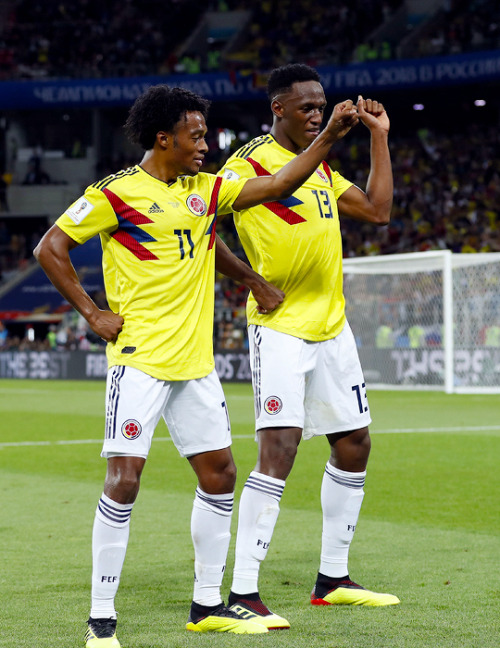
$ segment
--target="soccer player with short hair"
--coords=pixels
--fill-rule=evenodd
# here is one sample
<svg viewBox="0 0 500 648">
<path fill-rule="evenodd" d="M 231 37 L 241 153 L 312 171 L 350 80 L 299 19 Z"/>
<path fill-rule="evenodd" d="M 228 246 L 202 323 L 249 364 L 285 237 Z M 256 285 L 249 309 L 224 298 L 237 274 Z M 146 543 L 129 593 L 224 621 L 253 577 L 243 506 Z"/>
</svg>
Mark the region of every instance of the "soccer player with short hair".
<svg viewBox="0 0 500 648">
<path fill-rule="evenodd" d="M 212 337 L 213 327 L 215 258 L 222 249 L 224 266 L 228 249 L 216 244 L 216 216 L 245 209 L 264 201 L 285 199 L 312 173 L 331 145 L 357 122 L 357 112 L 350 101 L 338 104 L 325 132 L 305 154 L 270 177 L 247 180 L 231 180 L 200 172 L 207 145 L 205 141 L 208 101 L 184 89 L 160 85 L 149 88 L 132 106 L 125 126 L 129 137 L 146 151 L 140 163 L 95 183 L 61 215 L 33 252 L 51 281 L 69 303 L 84 316 L 93 331 L 107 342 L 108 364 L 105 437 L 102 455 L 108 459 L 104 490 L 97 507 L 93 530 L 93 563 L 91 608 L 86 637 L 86 648 L 117 648 L 115 599 L 127 547 L 131 514 L 156 425 L 163 415 L 179 454 L 188 459 L 198 479 L 192 513 L 191 528 L 195 552 L 195 578 L 193 598 L 187 629 L 200 632 L 215 631 L 248 634 L 269 632 L 264 625 L 243 619 L 223 604 L 220 592 L 229 543 L 236 471 L 231 451 L 230 427 L 224 395 L 214 368 Z M 105 288 L 110 310 L 100 310 L 83 288 L 70 261 L 70 250 L 98 233 L 102 239 Z M 282 292 L 266 282 L 245 263 L 233 258 L 232 275 L 250 288 L 262 310 L 271 312 L 283 299 Z"/>
<path fill-rule="evenodd" d="M 365 193 L 329 167 L 325 160 L 289 199 L 264 203 L 247 210 L 235 210 L 234 222 L 252 268 L 285 292 L 284 302 L 269 315 L 256 312 L 254 298 L 250 295 L 247 306 L 251 363 L 256 413 L 257 464 L 245 484 L 240 501 L 234 573 L 229 602 L 232 610 L 257 613 L 269 629 L 290 627 L 287 620 L 271 612 L 261 601 L 258 586 L 259 568 L 267 553 L 279 512 L 280 500 L 301 440 L 325 435 L 331 452 L 324 471 L 321 492 L 323 527 L 319 573 L 310 599 L 313 605 L 348 604 L 377 606 L 398 604 L 397 596 L 372 592 L 352 582 L 348 572 L 348 553 L 362 503 L 370 442 L 368 426 L 371 421 L 364 380 L 353 335 L 345 316 L 342 271 L 342 247 L 339 214 L 383 226 L 389 222 L 393 192 L 393 182 L 388 142 L 389 120 L 382 103 L 359 97 L 357 104 L 359 118 L 371 133 L 371 169 Z M 234 153 L 225 166 L 221 177 L 237 179 L 269 176 L 291 160 L 302 157 L 319 138 L 326 101 L 318 72 L 306 65 L 292 64 L 273 70 L 268 80 L 268 93 L 274 120 L 270 134 L 257 137 Z"/>
</svg>

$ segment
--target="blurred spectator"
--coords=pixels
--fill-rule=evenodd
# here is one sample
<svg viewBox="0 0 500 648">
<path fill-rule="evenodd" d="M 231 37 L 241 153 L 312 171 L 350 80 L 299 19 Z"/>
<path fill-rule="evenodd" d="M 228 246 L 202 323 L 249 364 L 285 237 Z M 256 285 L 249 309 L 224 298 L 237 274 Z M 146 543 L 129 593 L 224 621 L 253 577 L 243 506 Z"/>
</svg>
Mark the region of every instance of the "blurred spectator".
<svg viewBox="0 0 500 648">
<path fill-rule="evenodd" d="M 36 185 L 49 184 L 51 181 L 49 174 L 43 170 L 41 161 L 41 157 L 38 155 L 34 155 L 29 161 L 28 165 L 28 169 L 22 185 Z"/>
<path fill-rule="evenodd" d="M 2 321 L 0 319 L 0 349 L 4 349 L 7 345 L 8 332 L 7 329 Z"/>
<path fill-rule="evenodd" d="M 9 211 L 7 196 L 7 192 L 8 184 L 5 178 L 5 173 L 0 173 L 0 211 L 7 212 Z"/>
<path fill-rule="evenodd" d="M 394 333 L 391 327 L 386 323 L 382 323 L 377 330 L 375 344 L 376 342 L 376 347 L 381 349 L 392 348 L 394 347 Z"/>
<path fill-rule="evenodd" d="M 55 351 L 57 348 L 57 341 L 56 326 L 54 325 L 50 325 L 47 334 L 46 339 L 48 343 L 48 345 L 51 351 Z"/>
</svg>

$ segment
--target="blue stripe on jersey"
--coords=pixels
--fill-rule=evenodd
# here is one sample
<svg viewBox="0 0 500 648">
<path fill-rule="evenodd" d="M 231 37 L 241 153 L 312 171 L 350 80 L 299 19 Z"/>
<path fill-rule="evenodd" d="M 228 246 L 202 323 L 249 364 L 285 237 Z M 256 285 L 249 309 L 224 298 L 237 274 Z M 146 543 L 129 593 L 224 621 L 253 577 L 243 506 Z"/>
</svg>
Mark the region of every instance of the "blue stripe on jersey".
<svg viewBox="0 0 500 648">
<path fill-rule="evenodd" d="M 288 208 L 294 207 L 303 204 L 303 201 L 300 200 L 293 196 L 290 196 L 289 198 L 276 201 L 277 202 Z"/>
<path fill-rule="evenodd" d="M 120 381 L 125 371 L 125 366 L 116 366 L 111 369 L 111 381 L 107 405 L 105 433 L 105 438 L 110 439 L 116 438 L 116 414 L 118 406 L 118 402 L 120 393 Z"/>
<path fill-rule="evenodd" d="M 338 470 L 332 469 L 331 465 L 327 463 L 325 468 L 325 472 L 329 478 L 340 485 L 348 488 L 359 489 L 363 488 L 365 481 L 365 473 L 360 473 L 358 477 L 356 473 L 349 473 L 348 475 L 340 474 Z"/>
<path fill-rule="evenodd" d="M 120 214 L 115 212 L 119 224 L 118 229 L 127 232 L 135 240 L 140 243 L 149 242 L 156 242 L 156 239 L 141 228 L 140 228 L 129 220 L 125 218 L 123 218 Z"/>
<path fill-rule="evenodd" d="M 279 503 L 284 490 L 284 485 L 278 485 L 267 480 L 265 475 L 258 477 L 253 473 L 249 475 L 244 487 L 259 491 L 271 497 Z"/>
</svg>

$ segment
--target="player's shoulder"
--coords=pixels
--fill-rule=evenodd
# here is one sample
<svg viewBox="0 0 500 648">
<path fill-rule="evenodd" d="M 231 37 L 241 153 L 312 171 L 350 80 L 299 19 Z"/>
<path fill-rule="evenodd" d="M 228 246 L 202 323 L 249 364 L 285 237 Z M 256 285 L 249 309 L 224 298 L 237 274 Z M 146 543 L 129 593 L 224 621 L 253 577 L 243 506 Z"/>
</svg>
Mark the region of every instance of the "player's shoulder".
<svg viewBox="0 0 500 648">
<path fill-rule="evenodd" d="M 229 162 L 235 160 L 245 160 L 253 155 L 255 155 L 257 151 L 261 150 L 261 151 L 265 150 L 268 146 L 272 146 L 275 142 L 274 138 L 268 134 L 264 134 L 253 139 L 235 151 L 228 161 Z"/>
<path fill-rule="evenodd" d="M 137 175 L 140 174 L 140 167 L 137 165 L 124 169 L 123 169 L 113 174 L 111 174 L 102 179 L 95 182 L 88 188 L 93 190 L 102 192 L 111 186 L 118 187 L 123 184 L 128 184 L 132 179 L 136 180 Z"/>
<path fill-rule="evenodd" d="M 176 190 L 180 192 L 185 191 L 196 191 L 200 193 L 211 190 L 217 178 L 217 176 L 211 173 L 204 172 L 200 172 L 192 176 L 188 175 L 180 176 L 179 177 L 175 186 Z"/>
</svg>

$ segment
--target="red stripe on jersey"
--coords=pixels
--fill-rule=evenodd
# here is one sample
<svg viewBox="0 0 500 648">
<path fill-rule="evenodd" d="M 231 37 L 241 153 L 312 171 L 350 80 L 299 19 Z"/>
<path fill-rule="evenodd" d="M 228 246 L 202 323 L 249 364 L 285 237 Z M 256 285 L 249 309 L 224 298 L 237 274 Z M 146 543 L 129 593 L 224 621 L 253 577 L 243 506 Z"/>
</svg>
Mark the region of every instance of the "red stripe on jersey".
<svg viewBox="0 0 500 648">
<path fill-rule="evenodd" d="M 322 164 L 324 172 L 325 172 L 329 179 L 331 187 L 332 185 L 332 179 L 331 170 L 327 162 L 323 160 Z"/>
<path fill-rule="evenodd" d="M 122 199 L 105 187 L 103 190 L 117 216 L 118 220 L 122 225 L 111 236 L 141 260 L 158 260 L 158 257 L 141 244 L 140 240 L 155 241 L 155 239 L 144 231 L 136 226 L 139 225 L 153 223 L 154 221 L 125 203 Z M 130 225 L 122 223 L 126 220 Z M 137 233 L 137 238 L 133 236 Z"/>
<path fill-rule="evenodd" d="M 266 170 L 261 164 L 249 157 L 248 156 L 247 160 L 252 166 L 256 172 L 257 176 L 269 176 L 272 174 Z"/>
<path fill-rule="evenodd" d="M 301 216 L 278 201 L 273 201 L 271 202 L 263 203 L 263 205 L 276 215 L 287 223 L 291 225 L 297 224 L 305 221 L 306 219 Z M 249 157 L 248 156 L 247 160 L 252 166 L 259 177 L 273 175 L 264 168 L 261 164 Z"/>
<path fill-rule="evenodd" d="M 123 218 L 131 222 L 136 225 L 153 223 L 153 221 L 127 204 L 115 194 L 106 188 L 102 191 L 108 199 L 115 212 Z"/>
<path fill-rule="evenodd" d="M 209 238 L 208 250 L 211 250 L 213 247 L 215 242 L 216 230 L 216 216 L 214 216 L 211 227 L 210 240 Z"/>
<path fill-rule="evenodd" d="M 218 176 L 216 180 L 214 186 L 211 197 L 208 211 L 206 216 L 209 216 L 216 213 L 218 197 L 222 181 L 222 177 Z"/>
<path fill-rule="evenodd" d="M 118 230 L 111 236 L 136 256 L 139 260 L 158 260 L 158 257 L 156 256 L 126 232 L 122 230 Z"/>
<path fill-rule="evenodd" d="M 271 211 L 281 219 L 285 221 L 288 224 L 292 225 L 301 223 L 307 220 L 277 201 L 267 203 L 263 203 L 265 207 Z"/>
<path fill-rule="evenodd" d="M 207 216 L 214 214 L 214 218 L 211 225 L 211 231 L 208 248 L 210 251 L 213 247 L 215 242 L 216 230 L 216 215 L 217 209 L 218 197 L 220 189 L 222 182 L 222 177 L 218 176 L 216 180 L 212 193 L 209 208 L 207 214 Z"/>
</svg>

